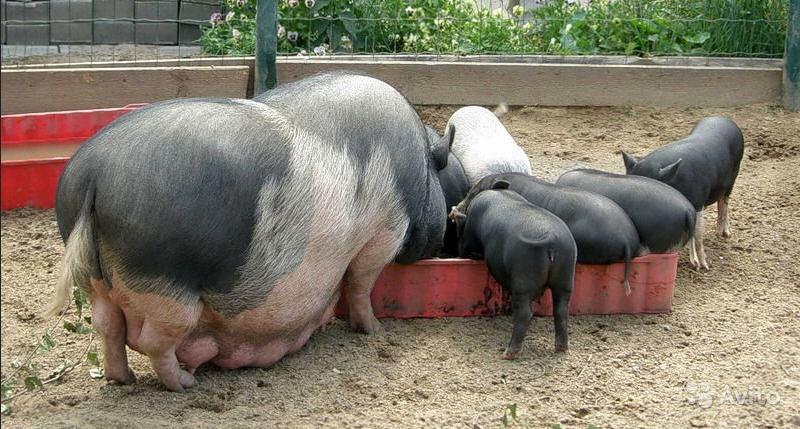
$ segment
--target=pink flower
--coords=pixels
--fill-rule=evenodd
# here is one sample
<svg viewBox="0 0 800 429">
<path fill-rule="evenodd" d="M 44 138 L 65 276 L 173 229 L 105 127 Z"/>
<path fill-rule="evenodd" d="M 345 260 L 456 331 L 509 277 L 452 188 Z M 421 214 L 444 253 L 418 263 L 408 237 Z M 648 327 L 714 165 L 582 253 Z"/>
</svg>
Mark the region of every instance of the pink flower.
<svg viewBox="0 0 800 429">
<path fill-rule="evenodd" d="M 212 25 L 213 26 L 223 21 L 223 18 L 221 13 L 218 12 L 214 12 L 210 17 L 209 21 Z"/>
</svg>

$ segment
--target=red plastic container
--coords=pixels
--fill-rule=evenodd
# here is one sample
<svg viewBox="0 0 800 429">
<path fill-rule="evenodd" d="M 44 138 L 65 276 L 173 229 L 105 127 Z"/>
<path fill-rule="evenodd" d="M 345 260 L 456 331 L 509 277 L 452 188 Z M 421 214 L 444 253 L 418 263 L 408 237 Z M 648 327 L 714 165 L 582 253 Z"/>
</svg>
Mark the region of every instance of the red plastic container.
<svg viewBox="0 0 800 429">
<path fill-rule="evenodd" d="M 56 158 L 36 160 L 4 161 L 0 164 L 0 192 L 2 196 L 2 211 L 23 207 L 52 208 L 55 204 L 55 193 L 59 178 L 69 158 Z"/>
<path fill-rule="evenodd" d="M 423 260 L 413 265 L 388 265 L 378 279 L 371 297 L 376 316 L 380 318 L 423 318 L 485 316 L 494 316 L 507 312 L 507 299 L 500 285 L 492 279 L 484 262 L 458 259 Z M 624 264 L 598 265 L 580 265 L 576 267 L 575 285 L 569 308 L 570 314 L 659 313 L 670 312 L 677 266 L 677 254 L 655 254 L 633 259 L 630 282 L 632 293 L 626 297 L 622 284 Z M 3 149 L 26 150 L 63 146 L 62 150 L 70 150 L 90 137 L 114 119 L 142 105 L 129 105 L 124 108 L 1 116 Z M 2 211 L 27 206 L 52 209 L 55 202 L 55 192 L 60 175 L 69 158 L 63 156 L 46 159 L 8 160 L 2 161 Z M 532 304 L 536 315 L 550 315 L 553 309 L 550 294 L 547 290 L 539 302 Z M 337 305 L 336 314 L 341 317 L 347 314 L 346 302 L 342 299 Z"/>
<path fill-rule="evenodd" d="M 60 153 L 69 152 L 119 116 L 143 106 L 143 104 L 133 104 L 121 108 L 8 115 L 0 116 L 0 133 L 4 157 L 0 165 L 0 207 L 3 211 L 21 207 L 52 208 L 54 204 L 55 192 L 60 175 L 69 158 L 70 153 L 59 156 L 42 158 L 6 160 L 5 156 L 8 152 L 26 150 L 33 152 L 46 152 L 49 148 Z"/>
<path fill-rule="evenodd" d="M 484 262 L 459 259 L 435 259 L 421 261 L 412 265 L 388 265 L 377 280 L 370 299 L 377 318 L 428 318 L 474 316 L 493 316 L 508 313 L 507 297 L 502 288 L 490 275 Z M 674 254 L 653 254 L 637 258 L 632 261 L 630 280 L 631 295 L 626 296 L 622 284 L 624 264 L 620 263 L 605 265 L 577 265 L 574 288 L 569 307 L 570 314 L 615 314 L 668 313 L 671 309 L 677 266 L 678 255 Z M 538 302 L 533 303 L 534 314 L 542 316 L 552 315 L 552 302 L 549 289 Z M 347 302 L 343 297 L 337 305 L 336 316 L 347 317 Z"/>
</svg>

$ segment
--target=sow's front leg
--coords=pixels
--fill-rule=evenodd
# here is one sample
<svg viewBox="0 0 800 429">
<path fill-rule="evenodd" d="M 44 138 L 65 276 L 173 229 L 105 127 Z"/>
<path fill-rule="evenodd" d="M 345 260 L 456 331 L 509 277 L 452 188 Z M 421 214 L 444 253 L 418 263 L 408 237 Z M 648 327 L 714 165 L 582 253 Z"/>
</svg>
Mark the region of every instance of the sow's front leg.
<svg viewBox="0 0 800 429">
<path fill-rule="evenodd" d="M 377 333 L 383 330 L 379 322 L 375 317 L 370 298 L 371 292 L 375 282 L 386 264 L 389 263 L 402 245 L 403 234 L 396 230 L 384 229 L 375 235 L 359 252 L 350 263 L 344 277 L 344 292 L 349 308 L 349 316 L 351 327 L 369 334 Z"/>
</svg>

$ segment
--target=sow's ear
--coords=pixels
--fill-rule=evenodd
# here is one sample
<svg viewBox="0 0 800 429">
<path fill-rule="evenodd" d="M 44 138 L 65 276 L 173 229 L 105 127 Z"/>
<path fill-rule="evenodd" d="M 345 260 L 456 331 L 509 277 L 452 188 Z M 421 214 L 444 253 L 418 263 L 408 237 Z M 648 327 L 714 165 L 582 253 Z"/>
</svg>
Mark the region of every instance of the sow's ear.
<svg viewBox="0 0 800 429">
<path fill-rule="evenodd" d="M 441 170 L 446 167 L 451 145 L 452 145 L 455 133 L 455 126 L 451 124 L 444 135 L 436 142 L 431 142 L 432 144 L 431 152 L 434 163 L 437 170 Z"/>
<path fill-rule="evenodd" d="M 638 162 L 634 157 L 630 155 L 623 151 L 621 151 L 624 163 L 626 169 L 626 173 L 630 173 Z"/>
<path fill-rule="evenodd" d="M 678 159 L 677 161 L 664 167 L 659 170 L 658 175 L 658 179 L 663 182 L 669 181 L 674 178 L 677 172 L 682 159 Z"/>
<path fill-rule="evenodd" d="M 503 180 L 499 180 L 492 185 L 492 189 L 509 189 L 510 185 L 509 181 Z"/>
</svg>

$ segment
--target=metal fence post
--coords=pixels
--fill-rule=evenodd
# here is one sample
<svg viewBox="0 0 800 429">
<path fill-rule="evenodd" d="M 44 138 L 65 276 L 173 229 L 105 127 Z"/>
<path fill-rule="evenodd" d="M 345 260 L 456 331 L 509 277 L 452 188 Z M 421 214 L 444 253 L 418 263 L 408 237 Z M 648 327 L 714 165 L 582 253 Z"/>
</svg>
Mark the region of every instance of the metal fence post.
<svg viewBox="0 0 800 429">
<path fill-rule="evenodd" d="M 783 76 L 783 104 L 786 109 L 792 111 L 796 111 L 800 110 L 800 0 L 790 0 L 784 59 Z"/>
<path fill-rule="evenodd" d="M 275 67 L 277 48 L 277 4 L 278 0 L 258 0 L 257 6 L 256 27 L 256 35 L 255 74 L 254 91 L 255 95 L 260 94 L 267 90 L 275 87 L 276 83 L 276 65 Z"/>
</svg>

